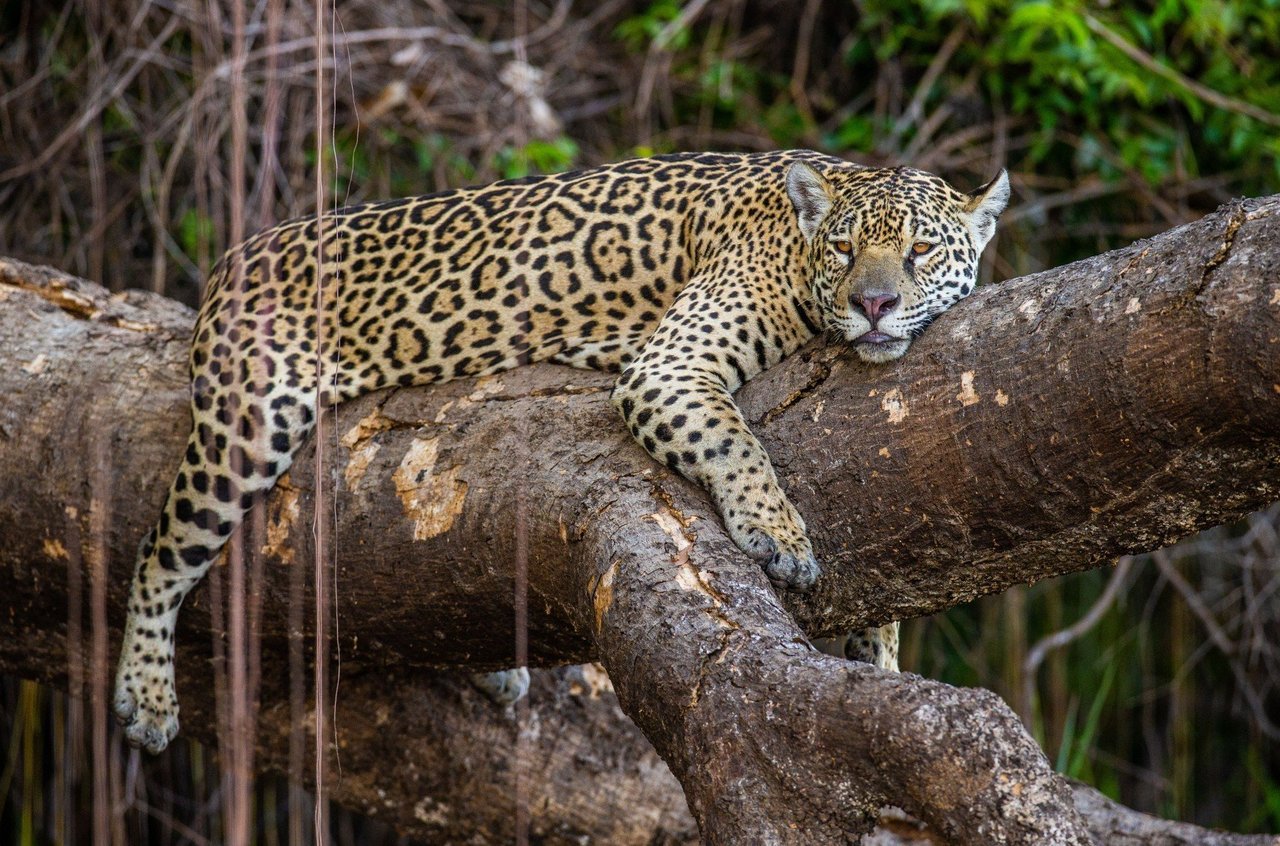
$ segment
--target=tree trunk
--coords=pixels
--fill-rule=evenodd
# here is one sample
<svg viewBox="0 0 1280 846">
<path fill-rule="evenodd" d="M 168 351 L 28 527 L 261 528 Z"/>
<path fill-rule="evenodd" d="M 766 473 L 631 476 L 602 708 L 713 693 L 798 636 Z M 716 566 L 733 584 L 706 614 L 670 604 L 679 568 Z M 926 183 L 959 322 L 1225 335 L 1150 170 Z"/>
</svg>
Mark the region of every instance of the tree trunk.
<svg viewBox="0 0 1280 846">
<path fill-rule="evenodd" d="M 1070 790 L 997 696 L 840 661 L 813 651 L 803 638 L 925 614 L 1013 585 L 1100 565 L 1243 515 L 1280 498 L 1280 197 L 1237 203 L 1194 224 L 1091 260 L 980 290 L 938 321 L 901 364 L 881 369 L 857 363 L 841 346 L 814 344 L 750 383 L 738 397 L 808 527 L 826 574 L 812 595 L 777 597 L 758 568 L 735 550 L 702 493 L 647 459 L 607 404 L 608 377 L 544 365 L 428 389 L 384 391 L 338 408 L 323 480 L 332 506 L 343 684 L 337 721 L 346 781 L 375 785 L 390 742 L 401 755 L 435 718 L 409 706 L 425 667 L 499 668 L 513 663 L 516 608 L 527 609 L 529 659 L 537 665 L 602 660 L 618 688 L 619 702 L 679 778 L 706 843 L 842 842 L 867 828 L 882 804 L 901 806 L 951 843 L 1090 843 Z M 98 287 L 9 261 L 0 273 L 0 607 L 5 607 L 0 668 L 56 681 L 69 667 L 61 631 L 83 567 L 91 587 L 110 562 L 109 605 L 118 632 L 134 547 L 158 511 L 188 428 L 185 367 L 190 314 L 143 293 L 110 299 Z M 306 457 L 271 496 L 265 530 L 261 757 L 278 761 L 286 742 L 290 598 L 311 571 L 314 468 Z M 185 730 L 213 723 L 208 667 L 212 606 L 204 589 L 188 600 L 179 637 L 179 692 Z M 378 731 L 360 731 L 378 713 Z"/>
</svg>

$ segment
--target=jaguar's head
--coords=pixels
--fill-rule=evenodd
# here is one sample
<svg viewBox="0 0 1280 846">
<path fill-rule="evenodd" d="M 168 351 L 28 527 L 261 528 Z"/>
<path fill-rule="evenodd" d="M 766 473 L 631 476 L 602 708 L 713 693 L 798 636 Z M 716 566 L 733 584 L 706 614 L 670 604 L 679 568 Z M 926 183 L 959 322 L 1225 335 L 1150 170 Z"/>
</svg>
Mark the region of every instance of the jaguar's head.
<svg viewBox="0 0 1280 846">
<path fill-rule="evenodd" d="M 843 170 L 831 168 L 825 175 L 801 161 L 792 165 L 787 175 L 787 189 L 806 243 L 814 296 L 827 327 L 854 344 L 857 354 L 865 361 L 880 363 L 898 359 L 937 316 L 971 292 L 976 284 L 979 256 L 994 233 L 997 219 L 1009 200 L 1009 182 L 1004 171 L 970 195 L 957 190 L 935 175 L 908 168 Z"/>
</svg>

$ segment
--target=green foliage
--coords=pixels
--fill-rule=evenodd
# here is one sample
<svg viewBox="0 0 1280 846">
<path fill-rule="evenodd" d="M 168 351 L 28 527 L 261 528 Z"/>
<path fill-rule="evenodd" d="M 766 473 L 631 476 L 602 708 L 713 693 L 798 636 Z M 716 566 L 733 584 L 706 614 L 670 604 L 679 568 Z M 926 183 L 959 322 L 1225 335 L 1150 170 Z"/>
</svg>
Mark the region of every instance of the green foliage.
<svg viewBox="0 0 1280 846">
<path fill-rule="evenodd" d="M 431 133 L 408 143 L 412 148 L 418 171 L 411 177 L 419 187 L 410 190 L 392 191 L 398 196 L 422 193 L 420 180 L 440 168 L 447 174 L 450 184 L 466 184 L 476 180 L 476 168 L 467 158 L 455 149 L 448 138 L 441 133 Z M 407 142 L 400 140 L 396 134 L 389 131 L 385 134 L 390 143 L 402 144 Z"/>
<path fill-rule="evenodd" d="M 371 136 L 344 129 L 335 132 L 327 149 L 331 191 L 330 204 L 342 205 L 372 196 L 409 196 L 430 192 L 440 182 L 449 185 L 472 184 L 495 175 L 505 179 L 514 179 L 536 174 L 561 172 L 578 164 L 580 152 L 577 142 L 563 135 L 551 141 L 533 140 L 521 146 L 507 145 L 500 148 L 488 160 L 473 163 L 457 149 L 452 140 L 440 132 L 412 138 L 386 127 Z M 314 166 L 316 151 L 312 148 L 305 153 L 308 163 Z M 379 177 L 386 183 L 382 188 L 375 187 Z"/>
<path fill-rule="evenodd" d="M 1067 717 L 1059 747 L 1055 768 L 1069 777 L 1090 781 L 1089 755 L 1095 750 L 1098 739 L 1103 707 L 1108 703 L 1108 696 L 1115 678 L 1116 666 L 1108 661 L 1103 668 L 1102 681 L 1096 691 L 1089 691 L 1092 699 L 1084 725 L 1077 726 L 1080 698 L 1073 698 L 1068 709 Z M 1044 737 L 1038 739 L 1044 744 Z"/>
<path fill-rule="evenodd" d="M 570 169 L 576 164 L 580 152 L 577 143 L 569 138 L 562 136 L 552 141 L 533 140 L 520 147 L 507 146 L 501 149 L 496 156 L 496 168 L 503 178 L 514 179 L 536 174 L 542 174 L 560 172 Z"/>
<path fill-rule="evenodd" d="M 1250 745 L 1244 753 L 1244 769 L 1250 782 L 1262 795 L 1262 800 L 1255 809 L 1242 823 L 1242 830 L 1271 831 L 1280 831 L 1280 782 L 1273 773 L 1269 773 L 1262 760 L 1263 756 L 1258 745 Z"/>
<path fill-rule="evenodd" d="M 930 0 L 914 5 L 891 0 L 866 0 L 848 20 L 849 32 L 838 34 L 837 67 L 819 87 L 806 87 L 813 113 L 797 108 L 786 66 L 757 64 L 728 47 L 727 29 L 704 14 L 668 44 L 675 125 L 702 125 L 713 131 L 755 127 L 777 146 L 816 146 L 837 153 L 895 159 L 911 149 L 914 159 L 951 133 L 1004 118 L 1014 141 L 1006 146 L 1012 168 L 1075 181 L 1096 177 L 1110 183 L 1139 181 L 1154 188 L 1225 174 L 1235 193 L 1259 194 L 1280 191 L 1280 131 L 1266 116 L 1280 122 L 1280 2 L 1276 0 L 1157 0 L 1140 8 L 1125 5 L 1101 6 L 1080 0 Z M 661 49 L 654 39 L 680 12 L 674 0 L 655 0 L 617 26 L 615 34 L 631 51 Z M 921 138 L 925 121 L 902 114 L 907 102 L 919 95 L 922 115 L 951 115 Z M 915 89 L 955 33 L 961 37 L 926 91 Z M 857 109 L 845 104 L 864 103 L 873 91 L 877 100 Z M 879 92 L 896 87 L 900 92 L 884 98 Z M 1075 252 L 1095 252 L 1093 243 Z"/>
<path fill-rule="evenodd" d="M 643 11 L 622 21 L 614 30 L 615 37 L 623 43 L 633 52 L 641 52 L 652 47 L 665 30 L 678 18 L 681 11 L 681 3 L 677 0 L 653 0 Z M 678 25 L 669 33 L 665 43 L 655 45 L 660 49 L 682 50 L 689 45 L 691 36 L 689 29 Z"/>
<path fill-rule="evenodd" d="M 898 3 L 872 3 L 859 28 L 869 37 L 893 21 L 888 37 L 879 39 L 878 57 L 910 55 L 918 68 L 926 65 L 955 27 L 968 27 L 973 35 L 963 41 L 950 65 L 957 70 L 978 71 L 977 84 L 1009 114 L 1034 119 L 1040 138 L 1029 154 L 1030 165 L 1058 162 L 1062 145 L 1088 143 L 1118 151 L 1123 164 L 1139 170 L 1154 185 L 1177 174 L 1179 153 L 1194 147 L 1210 154 L 1209 172 L 1268 162 L 1274 182 L 1280 136 L 1260 121 L 1210 104 L 1188 81 L 1202 85 L 1224 96 L 1280 116 L 1280 63 L 1260 59 L 1276 46 L 1277 26 L 1273 3 L 1166 0 L 1145 15 L 1125 6 L 1105 11 L 1080 2 L 1048 2 L 935 0 L 920 7 L 919 17 L 912 19 Z M 933 97 L 943 99 L 959 80 L 942 76 Z M 856 44 L 847 52 L 847 60 L 856 64 L 859 53 Z M 1079 137 L 1052 137 L 1067 132 Z"/>
<path fill-rule="evenodd" d="M 184 253 L 189 256 L 206 255 L 209 251 L 209 247 L 215 236 L 214 223 L 207 215 L 195 208 L 188 208 L 179 219 L 177 227 L 177 240 Z"/>
</svg>

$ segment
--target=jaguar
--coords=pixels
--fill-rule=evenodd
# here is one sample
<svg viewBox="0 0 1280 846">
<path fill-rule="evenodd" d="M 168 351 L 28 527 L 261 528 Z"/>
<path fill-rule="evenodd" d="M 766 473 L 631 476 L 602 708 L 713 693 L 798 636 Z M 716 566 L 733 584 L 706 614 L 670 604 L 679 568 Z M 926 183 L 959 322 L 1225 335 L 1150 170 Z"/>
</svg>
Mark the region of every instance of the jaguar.
<svg viewBox="0 0 1280 846">
<path fill-rule="evenodd" d="M 636 159 L 589 169 L 344 208 L 267 228 L 227 252 L 210 274 L 190 349 L 192 431 L 159 519 L 139 545 L 113 705 L 130 743 L 158 753 L 179 731 L 172 658 L 178 609 L 254 504 L 272 488 L 316 423 L 318 409 L 383 387 L 419 385 L 492 373 L 530 362 L 550 362 L 619 374 L 611 396 L 623 423 L 648 455 L 707 490 L 735 544 L 758 561 L 778 589 L 807 591 L 821 574 L 804 523 L 733 400 L 739 386 L 825 331 L 845 341 L 867 363 L 899 359 L 938 315 L 975 289 L 979 258 L 1011 193 L 1005 171 L 969 194 L 934 175 L 907 167 L 875 168 L 804 150 L 746 154 L 682 154 Z M 826 642 L 827 649 L 896 670 L 897 623 Z M 511 689 L 511 678 L 499 675 L 490 686 Z"/>
</svg>

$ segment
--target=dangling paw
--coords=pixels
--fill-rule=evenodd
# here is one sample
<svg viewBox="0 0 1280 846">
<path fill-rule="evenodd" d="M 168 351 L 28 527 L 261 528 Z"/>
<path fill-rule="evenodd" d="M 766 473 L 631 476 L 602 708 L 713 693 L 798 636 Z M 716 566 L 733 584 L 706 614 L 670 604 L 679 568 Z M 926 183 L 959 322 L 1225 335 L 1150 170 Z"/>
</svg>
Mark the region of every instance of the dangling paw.
<svg viewBox="0 0 1280 846">
<path fill-rule="evenodd" d="M 177 700 L 172 673 L 172 663 L 168 655 L 147 655 L 150 661 L 144 660 L 142 654 L 134 653 L 127 662 L 123 659 L 117 674 L 113 710 L 131 746 L 145 749 L 152 754 L 160 753 L 176 735 L 179 729 Z"/>
</svg>

